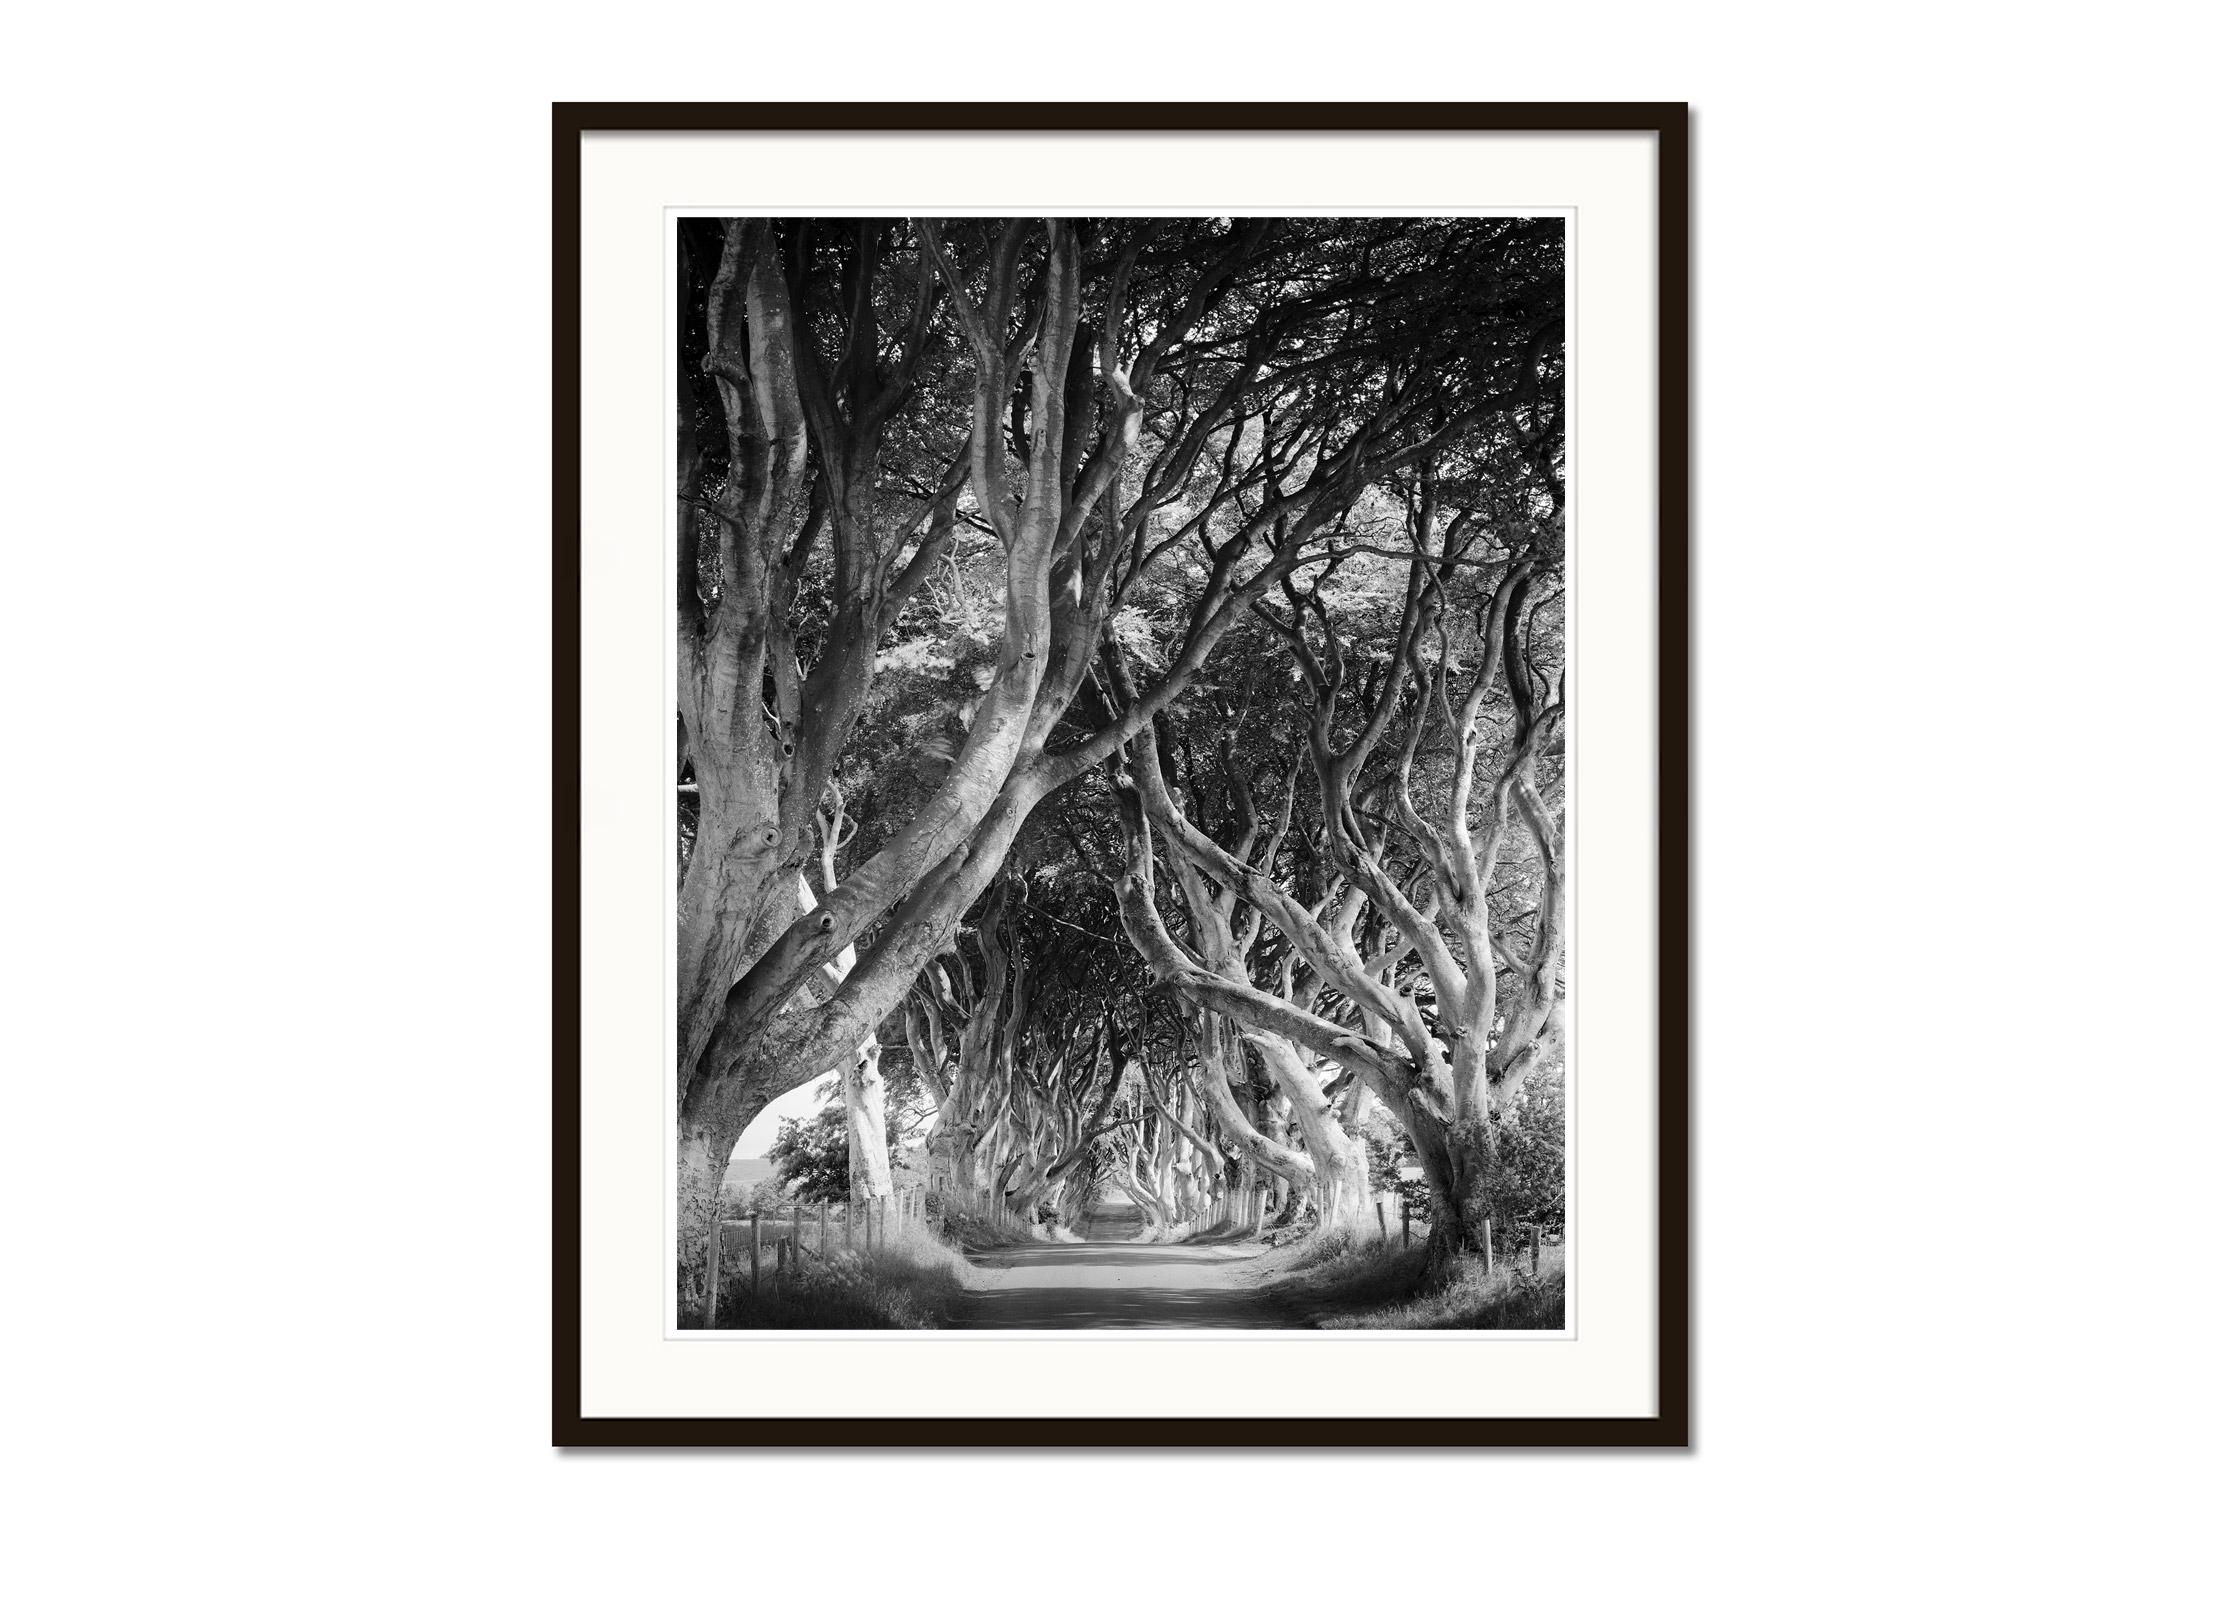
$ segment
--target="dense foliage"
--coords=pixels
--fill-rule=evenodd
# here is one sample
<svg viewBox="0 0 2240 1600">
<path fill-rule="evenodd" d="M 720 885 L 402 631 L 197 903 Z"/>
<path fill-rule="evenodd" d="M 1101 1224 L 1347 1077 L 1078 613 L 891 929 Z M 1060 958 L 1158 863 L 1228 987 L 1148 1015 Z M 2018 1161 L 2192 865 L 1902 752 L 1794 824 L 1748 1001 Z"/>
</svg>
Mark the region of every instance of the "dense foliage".
<svg viewBox="0 0 2240 1600">
<path fill-rule="evenodd" d="M 794 1199 L 814 1203 L 843 1201 L 849 1197 L 849 1139 L 841 1105 L 830 1102 L 810 1117 L 782 1119 L 769 1153 L 785 1191 Z M 890 1158 L 900 1154 L 900 1123 L 890 1118 L 887 1123 L 887 1142 Z"/>
</svg>

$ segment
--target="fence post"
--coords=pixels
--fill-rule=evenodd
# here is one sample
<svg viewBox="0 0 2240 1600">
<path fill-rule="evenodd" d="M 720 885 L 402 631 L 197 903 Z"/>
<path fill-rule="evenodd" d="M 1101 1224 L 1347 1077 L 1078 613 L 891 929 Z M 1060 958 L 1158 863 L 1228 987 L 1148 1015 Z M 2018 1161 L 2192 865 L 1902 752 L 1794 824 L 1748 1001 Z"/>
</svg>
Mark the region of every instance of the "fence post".
<svg viewBox="0 0 2240 1600">
<path fill-rule="evenodd" d="M 797 1280 L 801 1273 L 801 1216 L 802 1208 L 798 1200 L 792 1207 L 790 1234 L 790 1247 L 793 1269 Z"/>
<path fill-rule="evenodd" d="M 1486 1275 L 1490 1278 L 1493 1273 L 1493 1250 L 1490 1218 L 1481 1221 L 1481 1235 Z"/>
<path fill-rule="evenodd" d="M 828 1265 L 830 1261 L 829 1246 L 829 1229 L 831 1205 L 829 1201 L 820 1202 L 819 1212 L 820 1216 L 819 1249 L 820 1261 Z"/>
<path fill-rule="evenodd" d="M 1380 1234 L 1380 1244 L 1389 1244 L 1389 1236 L 1387 1228 L 1384 1201 L 1380 1196 L 1375 1202 L 1375 1208 Z"/>
<path fill-rule="evenodd" d="M 759 1295 L 761 1230 L 761 1218 L 758 1210 L 750 1214 L 750 1293 Z"/>
<path fill-rule="evenodd" d="M 722 1269 L 722 1221 L 719 1202 L 716 1214 L 712 1219 L 707 1264 L 707 1296 L 704 1314 L 704 1327 L 712 1329 L 717 1325 Z"/>
<path fill-rule="evenodd" d="M 1530 1224 L 1531 1260 L 1531 1271 L 1536 1278 L 1540 1270 L 1541 1229 L 1539 1223 Z"/>
<path fill-rule="evenodd" d="M 1411 1213 L 1407 1196 L 1403 1193 L 1399 1198 L 1399 1210 L 1403 1248 L 1407 1247 L 1411 1241 Z"/>
</svg>

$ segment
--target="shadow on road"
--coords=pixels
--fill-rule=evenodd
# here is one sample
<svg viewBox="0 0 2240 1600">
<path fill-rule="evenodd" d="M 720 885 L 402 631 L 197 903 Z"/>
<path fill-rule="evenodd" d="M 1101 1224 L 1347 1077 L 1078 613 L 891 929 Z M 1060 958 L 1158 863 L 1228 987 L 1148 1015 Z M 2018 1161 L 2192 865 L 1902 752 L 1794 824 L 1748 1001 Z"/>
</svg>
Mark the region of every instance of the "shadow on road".
<svg viewBox="0 0 2240 1600">
<path fill-rule="evenodd" d="M 1001 1329 L 1188 1328 L 1259 1328 L 1307 1326 L 1281 1310 L 1239 1275 L 1242 1265 L 1260 1253 L 1257 1248 L 1235 1244 L 1124 1243 L 1142 1228 L 1134 1208 L 1106 1207 L 1087 1218 L 1084 1242 L 1039 1242 L 1006 1247 L 975 1256 L 986 1281 L 968 1291 L 956 1327 Z"/>
</svg>

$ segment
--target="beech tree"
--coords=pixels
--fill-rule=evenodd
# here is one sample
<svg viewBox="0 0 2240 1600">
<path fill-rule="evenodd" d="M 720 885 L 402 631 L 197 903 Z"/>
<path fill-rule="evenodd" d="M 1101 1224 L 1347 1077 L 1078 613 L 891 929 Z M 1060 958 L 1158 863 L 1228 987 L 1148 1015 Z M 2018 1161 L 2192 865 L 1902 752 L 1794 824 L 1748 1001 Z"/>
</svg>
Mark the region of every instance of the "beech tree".
<svg viewBox="0 0 2240 1600">
<path fill-rule="evenodd" d="M 1260 610 L 1260 620 L 1289 647 L 1311 707 L 1304 753 L 1322 803 L 1312 854 L 1331 864 L 1346 889 L 1309 902 L 1269 871 L 1276 852 L 1224 849 L 1176 807 L 1145 736 L 1131 763 L 1129 868 L 1116 885 L 1128 931 L 1156 973 L 1201 1010 L 1227 1017 L 1293 1071 L 1298 1051 L 1335 1063 L 1374 1091 L 1408 1135 L 1424 1167 L 1436 1239 L 1446 1244 L 1492 1216 L 1501 1192 L 1493 1126 L 1539 1057 L 1557 1001 L 1565 946 L 1562 822 L 1542 783 L 1562 725 L 1561 569 L 1546 558 L 1561 502 L 1528 475 L 1522 494 L 1485 497 L 1443 516 L 1439 481 L 1429 462 L 1398 490 L 1407 542 L 1370 552 L 1405 559 L 1407 574 L 1389 639 L 1364 640 L 1339 622 L 1326 598 L 1331 568 Z M 1218 907 L 1242 906 L 1342 1003 L 1334 1011 L 1282 981 L 1257 984 L 1227 939 L 1207 936 L 1203 905 L 1218 894 Z M 1174 942 L 1156 906 L 1154 839 L 1160 841 L 1198 929 L 1195 954 Z"/>
<path fill-rule="evenodd" d="M 941 1083 L 944 1101 L 927 1145 L 936 1191 L 953 1212 L 1031 1225 L 1046 1212 L 1076 1223 L 1106 1183 L 1139 1196 L 1155 1229 L 1237 1216 L 1237 1163 L 1222 1149 L 1214 1115 L 1191 1086 L 1195 1057 L 1171 1007 L 1145 990 L 1140 962 L 1114 926 L 1094 926 L 1111 909 L 1102 875 L 1059 863 L 1007 878 L 981 905 L 976 964 L 960 950 L 936 959 L 914 988 L 903 1015 L 921 1078 Z"/>
<path fill-rule="evenodd" d="M 744 1126 L 775 1096 L 856 1059 L 932 963 L 947 953 L 1038 805 L 1105 764 L 1183 692 L 1228 634 L 1289 584 L 1341 558 L 1349 513 L 1366 492 L 1471 441 L 1529 429 L 1561 328 L 1560 227 L 1526 218 L 1458 219 L 1090 219 L 689 221 L 680 225 L 679 711 L 691 803 L 679 900 L 678 1187 L 680 1304 L 695 1307 L 720 1175 Z M 1001 626 L 937 777 L 822 878 L 819 816 L 850 743 L 870 739 L 882 651 L 910 607 L 970 540 L 985 544 Z M 1159 646 L 1137 692 L 1104 717 L 1084 710 L 1080 692 L 1104 641 L 1133 621 Z"/>
<path fill-rule="evenodd" d="M 1239 990 L 1264 991 L 1272 1002 L 1314 1014 L 1314 996 L 1297 993 L 1298 982 L 1312 969 L 1293 949 L 1262 960 L 1268 976 L 1257 981 L 1246 958 L 1261 943 L 1271 901 L 1247 887 L 1267 879 L 1288 845 L 1299 764 L 1292 762 L 1272 818 L 1263 818 L 1249 777 L 1239 768 L 1233 724 L 1214 743 L 1220 775 L 1233 799 L 1230 838 L 1219 843 L 1176 804 L 1155 725 L 1131 742 L 1128 785 L 1156 839 L 1179 895 L 1196 956 L 1188 957 L 1149 920 L 1150 856 L 1134 857 L 1135 881 L 1122 890 L 1122 907 L 1137 913 L 1128 930 L 1156 974 L 1189 999 L 1197 1034 L 1197 1086 L 1222 1133 L 1248 1159 L 1284 1186 L 1313 1190 L 1318 1221 L 1327 1228 L 1358 1222 L 1369 1204 L 1367 1150 L 1334 1101 L 1317 1055 L 1232 996 Z M 1236 1101 L 1240 1046 L 1249 1046 L 1283 1097 L 1297 1144 L 1258 1128 Z M 1219 977 L 1226 987 L 1209 989 L 1193 981 L 1200 972 Z M 1126 662 L 1114 652 L 1113 677 L 1127 682 Z"/>
</svg>

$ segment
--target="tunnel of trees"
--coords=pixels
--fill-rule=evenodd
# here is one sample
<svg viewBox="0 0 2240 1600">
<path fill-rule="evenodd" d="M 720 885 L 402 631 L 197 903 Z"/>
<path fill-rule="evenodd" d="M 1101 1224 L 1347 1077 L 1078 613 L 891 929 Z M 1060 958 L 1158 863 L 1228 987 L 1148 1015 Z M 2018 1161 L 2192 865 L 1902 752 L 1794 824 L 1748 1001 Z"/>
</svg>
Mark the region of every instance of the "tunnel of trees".
<svg viewBox="0 0 2240 1600">
<path fill-rule="evenodd" d="M 1564 234 L 1558 218 L 684 219 L 678 231 L 678 1254 L 681 1304 L 695 1305 L 726 1166 L 747 1125 L 777 1097 L 831 1073 L 856 1191 L 887 1192 L 898 1116 L 941 1210 L 1060 1220 L 1121 1195 L 1159 1229 L 1356 1224 L 1380 1169 L 1415 1170 L 1436 1249 L 1561 1197 L 1565 865 Z"/>
</svg>

